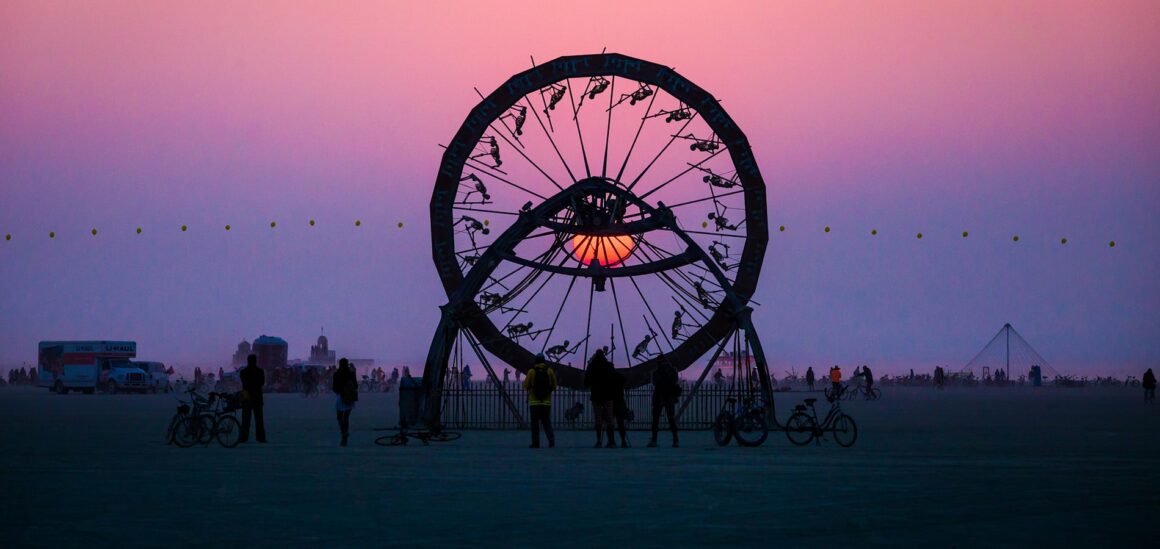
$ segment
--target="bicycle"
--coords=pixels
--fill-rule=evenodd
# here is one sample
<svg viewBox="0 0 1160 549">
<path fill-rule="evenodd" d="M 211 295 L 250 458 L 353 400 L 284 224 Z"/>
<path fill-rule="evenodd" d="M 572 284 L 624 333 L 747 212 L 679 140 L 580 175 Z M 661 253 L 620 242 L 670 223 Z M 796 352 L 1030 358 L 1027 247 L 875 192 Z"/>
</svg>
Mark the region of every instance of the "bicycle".
<svg viewBox="0 0 1160 549">
<path fill-rule="evenodd" d="M 404 426 L 399 428 L 397 434 L 381 436 L 375 439 L 374 444 L 382 446 L 406 446 L 411 439 L 418 439 L 425 447 L 431 442 L 447 442 L 457 440 L 462 436 L 460 432 L 442 430 L 436 431 L 424 430 L 410 431 Z M 389 430 L 384 428 L 374 430 L 379 431 Z"/>
<path fill-rule="evenodd" d="M 174 444 L 180 447 L 186 447 L 177 441 L 177 434 L 180 427 L 185 420 L 191 410 L 190 404 L 181 401 L 177 407 L 177 411 L 171 420 L 167 428 L 165 440 L 166 444 Z"/>
<path fill-rule="evenodd" d="M 189 396 L 190 401 L 179 401 L 176 413 L 171 420 L 167 429 L 166 441 L 182 448 L 190 447 L 199 441 L 195 436 L 198 432 L 197 427 L 189 424 L 198 422 L 207 401 L 197 393 L 196 385 L 190 385 L 182 391 Z"/>
<path fill-rule="evenodd" d="M 863 382 L 859 382 L 853 390 L 843 391 L 842 399 L 851 400 L 855 400 L 858 396 L 862 396 L 864 400 L 877 400 L 881 398 L 882 394 L 881 390 L 877 387 L 872 387 L 868 390 Z"/>
<path fill-rule="evenodd" d="M 178 415 L 171 422 L 171 426 L 174 430 L 172 441 L 179 447 L 189 447 L 195 444 L 205 445 L 216 439 L 222 447 L 233 448 L 238 444 L 241 436 L 241 425 L 234 413 L 240 406 L 239 398 L 235 394 L 210 392 L 207 398 L 199 396 L 194 389 L 189 389 L 192 407 L 184 403 L 178 407 Z"/>
<path fill-rule="evenodd" d="M 379 382 L 367 375 L 363 375 L 359 387 L 359 392 L 363 393 L 382 392 Z"/>
<path fill-rule="evenodd" d="M 840 401 L 847 388 L 843 385 L 838 395 L 834 395 L 827 389 L 825 395 L 831 407 L 824 420 L 819 423 L 815 406 L 816 398 L 804 399 L 805 405 L 795 405 L 795 411 L 786 422 L 786 434 L 791 443 L 799 446 L 803 446 L 816 439 L 819 446 L 825 433 L 832 433 L 835 441 L 840 446 L 850 448 L 857 440 L 857 427 L 852 417 L 842 412 L 840 405 Z"/>
<path fill-rule="evenodd" d="M 746 397 L 740 405 L 736 398 L 728 397 L 713 424 L 714 439 L 720 447 L 726 446 L 735 437 L 739 445 L 747 447 L 754 447 L 762 445 L 768 436 L 768 426 L 765 420 L 763 407 L 755 404 L 755 400 L 751 397 Z"/>
</svg>

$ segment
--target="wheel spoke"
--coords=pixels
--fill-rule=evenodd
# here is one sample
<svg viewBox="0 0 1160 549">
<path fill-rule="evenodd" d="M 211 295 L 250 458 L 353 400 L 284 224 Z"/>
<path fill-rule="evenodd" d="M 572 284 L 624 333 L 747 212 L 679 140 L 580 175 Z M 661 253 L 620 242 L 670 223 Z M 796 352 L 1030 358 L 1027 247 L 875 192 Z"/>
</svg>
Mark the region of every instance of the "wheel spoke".
<svg viewBox="0 0 1160 549">
<path fill-rule="evenodd" d="M 577 180 L 566 160 L 564 158 L 547 127 L 544 124 L 537 111 L 532 105 L 527 96 L 525 96 L 524 99 L 526 105 L 533 113 L 539 125 L 542 129 L 563 165 L 569 176 L 574 183 Z"/>
<path fill-rule="evenodd" d="M 541 348 L 540 352 L 544 352 L 546 349 L 557 325 L 562 312 L 567 302 L 571 292 L 576 282 L 579 277 L 573 276 L 564 295 L 558 308 L 552 323 L 548 330 L 543 344 Z"/>
<path fill-rule="evenodd" d="M 652 308 L 636 281 L 635 277 L 628 277 L 641 299 L 650 315 L 659 328 L 663 327 Z M 661 334 L 669 348 L 670 352 L 672 351 L 674 347 L 666 332 L 662 328 Z"/>
<path fill-rule="evenodd" d="M 578 111 L 573 94 L 570 79 L 568 79 L 567 89 L 572 108 L 573 118 L 577 132 L 585 167 L 585 171 L 588 177 L 592 176 L 583 137 L 583 133 L 581 129 L 578 115 Z"/>
<path fill-rule="evenodd" d="M 501 176 L 495 175 L 495 168 L 473 159 L 469 158 L 465 160 L 465 164 L 470 164 L 474 168 L 480 170 L 480 172 L 501 182 L 532 195 L 542 200 L 547 200 L 547 197 L 513 182 Z M 444 145 L 439 145 L 443 149 L 448 148 Z"/>
<path fill-rule="evenodd" d="M 689 165 L 689 168 L 683 170 L 671 178 L 666 180 L 654 188 L 640 195 L 640 198 L 643 200 L 650 196 L 681 177 L 698 168 L 726 150 L 725 148 L 720 148 L 698 163 Z"/>
<path fill-rule="evenodd" d="M 607 113 L 607 122 L 604 147 L 603 163 L 601 173 L 601 177 L 607 177 L 608 159 L 609 148 L 612 119 L 612 103 L 615 92 L 616 76 L 613 75 L 610 86 L 609 99 L 609 107 Z"/>
<path fill-rule="evenodd" d="M 492 128 L 493 133 L 498 135 L 514 150 L 546 178 L 550 182 L 560 190 L 563 190 L 563 187 L 532 159 L 519 148 L 514 145 L 502 132 L 499 132 L 494 129 L 494 124 L 490 124 L 488 128 Z"/>
<path fill-rule="evenodd" d="M 475 212 L 492 213 L 502 215 L 514 216 L 518 217 L 520 213 L 514 212 L 488 209 L 478 208 L 463 206 L 453 206 L 454 209 L 460 210 L 477 211 Z"/>
<path fill-rule="evenodd" d="M 632 358 L 629 349 L 629 340 L 627 339 L 616 290 L 615 282 L 615 278 L 611 278 L 607 281 L 611 287 L 617 318 L 622 334 L 623 347 L 625 354 L 627 363 L 630 367 L 632 364 Z"/>
<path fill-rule="evenodd" d="M 595 286 L 593 283 L 590 287 L 590 292 L 588 305 L 587 320 L 584 343 L 584 354 L 582 358 L 582 363 L 586 366 L 589 355 L 588 353 L 590 340 L 591 340 L 591 323 Z"/>
<path fill-rule="evenodd" d="M 623 175 L 642 130 L 645 123 L 649 118 L 649 114 L 656 99 L 660 94 L 659 91 L 653 94 L 646 109 L 644 116 L 643 115 L 630 147 L 627 152 L 615 179 L 619 182 Z"/>
<path fill-rule="evenodd" d="M 673 134 L 665 145 L 653 158 L 639 174 L 634 179 L 632 183 L 627 186 L 627 188 L 630 192 L 635 186 L 644 176 L 655 163 L 668 149 L 681 133 L 698 115 L 695 114 L 687 120 L 678 131 Z"/>
</svg>

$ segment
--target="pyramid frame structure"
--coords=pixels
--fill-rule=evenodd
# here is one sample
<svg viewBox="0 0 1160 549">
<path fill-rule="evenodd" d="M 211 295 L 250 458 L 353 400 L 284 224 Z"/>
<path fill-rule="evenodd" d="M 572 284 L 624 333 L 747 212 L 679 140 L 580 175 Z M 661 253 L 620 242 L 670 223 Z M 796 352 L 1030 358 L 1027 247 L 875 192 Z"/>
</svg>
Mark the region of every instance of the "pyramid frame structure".
<svg viewBox="0 0 1160 549">
<path fill-rule="evenodd" d="M 1006 323 L 996 334 L 963 368 L 961 372 L 975 374 L 977 369 L 980 374 L 983 367 L 990 367 L 993 371 L 1002 369 L 1006 373 L 1009 380 L 1012 365 L 1016 366 L 1018 373 L 1021 367 L 1023 372 L 1028 372 L 1032 366 L 1037 365 L 1045 372 L 1049 373 L 1053 377 L 1059 377 L 1059 373 L 1014 329 L 1010 323 Z"/>
</svg>

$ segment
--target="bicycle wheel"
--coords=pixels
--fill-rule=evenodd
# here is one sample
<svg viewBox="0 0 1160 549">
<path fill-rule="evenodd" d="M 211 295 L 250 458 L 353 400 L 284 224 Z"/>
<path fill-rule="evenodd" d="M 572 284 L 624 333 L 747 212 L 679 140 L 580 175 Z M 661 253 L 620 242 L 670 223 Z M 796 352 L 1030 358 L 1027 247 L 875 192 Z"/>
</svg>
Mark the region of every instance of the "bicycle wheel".
<svg viewBox="0 0 1160 549">
<path fill-rule="evenodd" d="M 736 419 L 733 427 L 738 444 L 745 447 L 757 447 L 764 443 L 768 436 L 768 426 L 760 411 L 751 411 Z"/>
<path fill-rule="evenodd" d="M 192 446 L 198 442 L 201 435 L 201 423 L 200 418 L 192 416 L 183 416 L 175 430 L 175 435 L 174 442 L 178 447 L 187 448 Z"/>
<path fill-rule="evenodd" d="M 203 445 L 207 445 L 213 440 L 215 419 L 212 414 L 206 413 L 198 416 L 200 423 L 197 442 Z"/>
<path fill-rule="evenodd" d="M 407 439 L 401 434 L 396 434 L 394 435 L 387 435 L 374 439 L 374 444 L 382 446 L 399 446 L 407 444 Z"/>
<path fill-rule="evenodd" d="M 870 394 L 871 400 L 878 400 L 882 397 L 882 392 L 879 388 L 875 387 L 876 388 L 872 388 Z"/>
<path fill-rule="evenodd" d="M 847 388 L 842 396 L 846 400 L 855 400 L 863 391 L 861 387 L 855 388 Z"/>
<path fill-rule="evenodd" d="M 713 430 L 714 438 L 717 444 L 722 447 L 728 445 L 733 436 L 732 429 L 732 421 L 729 413 L 722 411 L 715 420 L 713 426 Z"/>
<path fill-rule="evenodd" d="M 835 442 L 842 447 L 849 447 L 853 445 L 857 438 L 857 428 L 853 418 L 845 414 L 841 414 L 834 419 L 832 426 L 829 430 L 833 432 Z"/>
<path fill-rule="evenodd" d="M 239 443 L 241 431 L 240 422 L 232 415 L 224 415 L 218 417 L 213 427 L 213 431 L 217 440 L 221 446 L 228 448 L 233 448 Z"/>
<path fill-rule="evenodd" d="M 816 431 L 816 423 L 814 419 L 808 415 L 802 412 L 795 412 L 788 420 L 786 424 L 786 434 L 791 443 L 800 446 L 808 445 L 813 439 Z"/>
<path fill-rule="evenodd" d="M 447 442 L 456 440 L 461 437 L 461 433 L 453 431 L 442 431 L 438 434 L 435 434 L 430 436 L 427 440 L 434 442 Z"/>
<path fill-rule="evenodd" d="M 184 447 L 178 441 L 178 432 L 182 423 L 184 416 L 180 414 L 175 414 L 169 424 L 166 433 L 165 444 L 174 444 L 180 447 Z"/>
</svg>

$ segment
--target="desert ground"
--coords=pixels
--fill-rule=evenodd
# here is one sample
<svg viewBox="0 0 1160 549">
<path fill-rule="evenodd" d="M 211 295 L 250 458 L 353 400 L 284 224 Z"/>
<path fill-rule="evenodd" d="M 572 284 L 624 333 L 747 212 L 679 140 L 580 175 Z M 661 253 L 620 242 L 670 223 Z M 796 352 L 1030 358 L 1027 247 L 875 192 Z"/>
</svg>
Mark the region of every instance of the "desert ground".
<svg viewBox="0 0 1160 549">
<path fill-rule="evenodd" d="M 364 395 L 352 417 L 352 445 L 339 448 L 332 398 L 268 394 L 266 412 L 270 443 L 228 449 L 213 445 L 184 449 L 165 444 L 164 432 L 177 400 L 174 395 L 55 395 L 43 390 L 10 387 L 0 391 L 0 526 L 4 546 L 180 546 L 218 544 L 328 547 L 385 545 L 552 546 L 830 545 L 1011 546 L 1156 546 L 1160 499 L 1160 404 L 1145 405 L 1141 389 L 985 388 L 956 389 L 888 388 L 882 401 L 842 403 L 859 424 L 858 442 L 848 450 L 830 442 L 796 448 L 777 432 L 760 448 L 717 447 L 708 431 L 682 433 L 682 447 L 673 449 L 662 432 L 660 448 L 646 449 L 647 433 L 632 432 L 632 449 L 593 449 L 590 432 L 560 432 L 556 449 L 530 450 L 528 432 L 465 432 L 460 440 L 428 446 L 382 447 L 372 444 L 377 428 L 395 425 L 398 405 L 391 394 Z M 779 393 L 777 414 L 782 421 L 803 394 Z"/>
</svg>

